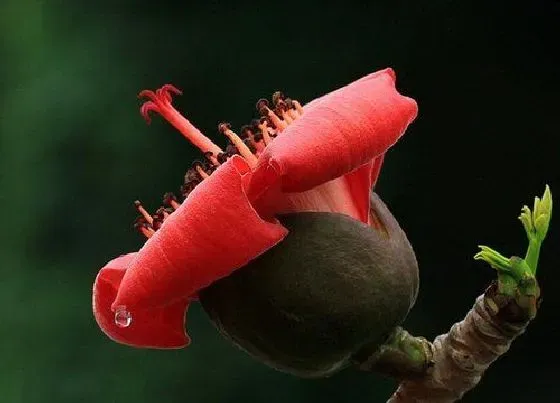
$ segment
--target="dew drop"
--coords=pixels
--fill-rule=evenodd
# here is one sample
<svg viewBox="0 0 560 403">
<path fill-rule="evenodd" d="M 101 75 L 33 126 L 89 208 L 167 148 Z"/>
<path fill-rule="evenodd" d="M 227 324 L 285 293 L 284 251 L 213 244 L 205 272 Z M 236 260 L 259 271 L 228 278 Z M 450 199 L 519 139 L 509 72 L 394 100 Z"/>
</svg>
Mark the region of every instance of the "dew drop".
<svg viewBox="0 0 560 403">
<path fill-rule="evenodd" d="M 115 316 L 115 323 L 118 327 L 122 328 L 126 328 L 129 327 L 132 321 L 132 317 L 131 313 L 123 306 L 121 306 L 116 309 Z"/>
</svg>

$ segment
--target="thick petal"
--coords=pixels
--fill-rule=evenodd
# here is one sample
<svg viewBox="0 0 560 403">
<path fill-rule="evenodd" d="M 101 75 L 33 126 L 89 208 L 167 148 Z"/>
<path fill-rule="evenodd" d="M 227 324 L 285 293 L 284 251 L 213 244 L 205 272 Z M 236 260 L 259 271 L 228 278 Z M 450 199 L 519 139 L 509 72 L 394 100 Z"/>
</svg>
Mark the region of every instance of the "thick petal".
<svg viewBox="0 0 560 403">
<path fill-rule="evenodd" d="M 110 261 L 98 274 L 93 287 L 93 311 L 95 319 L 102 330 L 111 339 L 120 343 L 137 347 L 166 348 L 180 348 L 186 346 L 190 343 L 190 339 L 185 330 L 185 315 L 189 301 L 187 297 L 168 305 L 144 309 L 137 311 L 132 321 L 128 327 L 120 327 L 115 324 L 115 315 L 111 307 L 127 268 L 136 257 L 138 253 L 130 253 Z"/>
<path fill-rule="evenodd" d="M 417 115 L 417 105 L 413 99 L 400 95 L 395 87 L 395 74 L 390 68 L 369 75 L 347 86 L 323 96 L 306 106 L 304 115 L 292 124 L 271 144 L 267 148 L 260 157 L 249 187 L 250 197 L 259 198 L 272 187 L 279 186 L 283 192 L 302 192 L 336 178 L 350 173 L 380 156 L 397 141 Z M 371 183 L 376 179 L 372 176 L 365 182 Z M 369 195 L 369 188 L 361 192 L 365 195 Z M 370 173 L 376 164 L 370 166 Z"/>
<path fill-rule="evenodd" d="M 343 177 L 346 182 L 352 197 L 357 214 L 355 218 L 365 223 L 369 223 L 370 213 L 370 199 L 369 195 L 378 178 L 384 158 L 384 153 L 370 161 Z"/>
<path fill-rule="evenodd" d="M 245 194 L 243 175 L 250 175 L 250 169 L 241 157 L 236 156 L 231 158 L 195 189 L 180 207 L 167 219 L 159 230 L 147 242 L 130 265 L 121 283 L 113 308 L 126 307 L 133 317 L 143 309 L 171 304 L 188 296 L 193 295 L 213 282 L 232 273 L 282 240 L 288 232 L 280 223 L 263 220 L 255 210 Z"/>
</svg>

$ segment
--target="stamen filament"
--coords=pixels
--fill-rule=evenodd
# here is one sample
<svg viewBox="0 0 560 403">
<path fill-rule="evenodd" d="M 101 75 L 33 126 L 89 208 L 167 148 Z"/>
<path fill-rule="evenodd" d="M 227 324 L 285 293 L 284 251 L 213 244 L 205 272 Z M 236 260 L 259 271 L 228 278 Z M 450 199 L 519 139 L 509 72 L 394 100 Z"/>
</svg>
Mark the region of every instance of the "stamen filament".
<svg viewBox="0 0 560 403">
<path fill-rule="evenodd" d="M 265 146 L 267 146 L 272 140 L 269 133 L 268 128 L 267 122 L 266 118 L 262 118 L 258 126 L 262 133 L 262 135 Z"/>
<path fill-rule="evenodd" d="M 213 165 L 217 167 L 221 165 L 215 155 L 211 152 L 208 152 L 204 153 L 204 155 Z M 221 149 L 220 152 L 222 152 Z"/>
<path fill-rule="evenodd" d="M 299 116 L 298 112 L 294 109 L 290 108 L 287 110 L 287 114 L 291 117 L 292 121 L 297 119 Z"/>
<path fill-rule="evenodd" d="M 258 159 L 251 151 L 239 136 L 232 131 L 228 123 L 222 123 L 218 126 L 218 130 L 223 134 L 226 135 L 233 144 L 237 149 L 240 154 L 246 161 L 250 167 L 256 167 Z"/>
<path fill-rule="evenodd" d="M 198 173 L 202 178 L 203 179 L 208 178 L 210 175 L 205 172 L 200 165 L 196 165 L 196 170 Z"/>
<path fill-rule="evenodd" d="M 139 228 L 140 232 L 147 238 L 149 239 L 150 238 L 155 234 L 155 232 L 152 228 L 144 226 L 143 226 Z"/>
<path fill-rule="evenodd" d="M 304 111 L 304 110 L 301 104 L 296 100 L 292 100 L 293 103 L 295 107 L 297 112 L 298 112 L 300 116 L 303 115 Z"/>
<path fill-rule="evenodd" d="M 281 132 L 282 131 L 288 126 L 286 122 L 285 122 L 276 115 L 271 109 L 266 106 L 263 108 L 265 109 L 268 116 L 270 118 L 272 122 L 275 126 L 277 131 Z"/>
<path fill-rule="evenodd" d="M 137 210 L 144 218 L 149 225 L 152 225 L 153 223 L 153 219 L 151 215 L 146 211 L 139 200 L 135 200 L 134 204 Z"/>
<path fill-rule="evenodd" d="M 282 117 L 283 119 L 288 125 L 292 123 L 293 121 L 292 117 L 289 114 L 287 110 L 283 110 L 282 113 Z"/>
<path fill-rule="evenodd" d="M 151 226 L 146 220 L 145 216 L 142 215 L 137 217 L 134 223 L 134 228 L 144 235 L 146 238 L 150 238 L 155 232 Z"/>
<path fill-rule="evenodd" d="M 165 194 L 163 200 L 164 205 L 168 205 L 174 209 L 175 210 L 176 210 L 180 207 L 180 203 L 178 203 L 176 197 L 173 193 L 169 192 Z"/>
</svg>

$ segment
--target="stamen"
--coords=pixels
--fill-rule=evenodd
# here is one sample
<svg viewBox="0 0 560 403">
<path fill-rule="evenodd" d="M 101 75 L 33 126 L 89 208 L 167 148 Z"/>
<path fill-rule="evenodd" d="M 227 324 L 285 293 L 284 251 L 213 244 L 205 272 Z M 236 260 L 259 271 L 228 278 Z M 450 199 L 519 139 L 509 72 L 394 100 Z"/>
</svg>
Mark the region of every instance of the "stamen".
<svg viewBox="0 0 560 403">
<path fill-rule="evenodd" d="M 258 100 L 256 104 L 256 108 L 260 115 L 263 116 L 267 114 L 267 110 L 269 106 L 269 101 L 267 100 L 268 99 L 262 98 Z"/>
<path fill-rule="evenodd" d="M 198 172 L 196 168 L 197 165 L 201 165 L 203 164 L 199 161 L 195 161 L 194 163 L 193 161 L 192 167 L 185 173 L 184 182 L 185 183 L 194 182 L 192 181 L 200 182 L 202 179 Z"/>
<path fill-rule="evenodd" d="M 280 131 L 284 130 L 287 126 L 286 122 L 279 118 L 268 106 L 268 101 L 265 99 L 260 99 L 257 103 L 256 107 L 259 112 L 262 116 L 266 116 L 270 119 L 277 130 Z"/>
<path fill-rule="evenodd" d="M 258 140 L 256 139 L 254 131 L 258 131 L 258 126 L 256 129 L 251 125 L 243 125 L 240 130 L 240 136 L 244 142 L 253 154 L 256 154 L 258 150 Z"/>
<path fill-rule="evenodd" d="M 259 127 L 260 122 L 260 118 L 256 119 L 252 119 L 251 122 L 250 126 L 252 129 L 253 134 L 255 134 L 260 130 Z"/>
<path fill-rule="evenodd" d="M 142 227 L 141 226 L 140 231 L 145 237 L 149 239 L 150 238 L 155 234 L 155 232 L 152 228 Z"/>
<path fill-rule="evenodd" d="M 147 223 L 149 223 L 151 226 L 153 222 L 152 217 L 144 208 L 139 200 L 135 200 L 134 204 L 138 212 L 143 216 Z"/>
<path fill-rule="evenodd" d="M 243 140 L 244 144 L 248 147 L 251 152 L 251 153 L 255 154 L 257 150 L 255 145 L 253 141 L 251 139 L 247 138 Z"/>
<path fill-rule="evenodd" d="M 244 140 L 248 139 L 252 139 L 253 137 L 252 127 L 249 125 L 244 125 L 240 127 L 240 132 L 239 136 Z"/>
<path fill-rule="evenodd" d="M 230 143 L 226 146 L 225 154 L 226 154 L 228 158 L 233 156 L 236 155 L 240 155 L 239 151 L 236 146 Z"/>
<path fill-rule="evenodd" d="M 304 110 L 301 104 L 296 100 L 292 100 L 294 106 L 296 110 L 300 116 L 303 115 L 304 111 Z"/>
<path fill-rule="evenodd" d="M 288 108 L 285 102 L 281 100 L 280 100 L 277 105 L 275 110 L 276 114 L 282 116 L 283 119 L 288 125 L 293 122 L 293 119 L 289 116 L 287 112 Z"/>
<path fill-rule="evenodd" d="M 205 158 L 207 158 L 215 167 L 220 166 L 220 163 L 219 163 L 217 158 L 215 157 L 214 153 L 210 152 L 205 152 L 207 153 L 204 153 Z"/>
<path fill-rule="evenodd" d="M 166 84 L 155 92 L 150 90 L 141 91 L 138 96 L 140 98 L 149 98 L 149 101 L 145 102 L 140 109 L 141 114 L 146 120 L 149 125 L 151 121 L 149 113 L 153 111 L 158 113 L 170 123 L 186 137 L 189 141 L 203 152 L 210 152 L 217 154 L 222 151 L 221 149 L 205 136 L 174 108 L 171 103 L 172 100 L 171 93 L 178 95 L 183 94 L 180 90 L 170 84 Z"/>
<path fill-rule="evenodd" d="M 272 101 L 274 106 L 276 106 L 277 105 L 279 101 L 283 101 L 286 99 L 284 94 L 280 91 L 275 91 L 272 96 Z"/>
<path fill-rule="evenodd" d="M 176 196 L 171 192 L 169 192 L 164 195 L 163 200 L 163 204 L 171 207 L 175 210 L 176 210 L 180 207 L 180 203 L 178 203 Z"/>
<path fill-rule="evenodd" d="M 300 116 L 298 112 L 293 108 L 288 106 L 288 108 L 286 112 L 292 119 L 292 121 L 298 119 Z"/>
<path fill-rule="evenodd" d="M 158 208 L 157 212 L 156 210 L 156 215 L 157 215 L 159 219 L 164 220 L 174 211 L 172 209 L 166 208 L 162 206 L 163 207 Z"/>
<path fill-rule="evenodd" d="M 185 200 L 194 189 L 198 183 L 194 182 L 186 182 L 188 183 L 184 183 L 180 188 L 180 191 Z"/>
<path fill-rule="evenodd" d="M 138 216 L 135 221 L 134 224 L 134 228 L 147 238 L 149 239 L 155 232 L 152 227 L 148 224 L 145 217 L 143 216 Z"/>
<path fill-rule="evenodd" d="M 226 162 L 228 158 L 228 155 L 225 153 L 222 153 L 218 154 L 218 161 L 222 164 Z"/>
<path fill-rule="evenodd" d="M 299 112 L 296 110 L 296 106 L 293 100 L 287 97 L 280 91 L 277 91 L 272 94 L 273 103 L 276 107 L 279 103 L 283 103 L 286 105 L 286 109 L 284 111 L 292 120 L 292 121 L 296 119 L 300 116 Z M 287 120 L 285 116 L 282 117 Z"/>
<path fill-rule="evenodd" d="M 203 180 L 209 177 L 210 175 L 203 170 L 201 165 L 197 165 L 195 168 L 197 172 Z"/>
<path fill-rule="evenodd" d="M 153 227 L 154 231 L 156 231 L 160 229 L 163 224 L 163 222 L 162 217 L 154 215 L 153 220 L 154 218 Z"/>
<path fill-rule="evenodd" d="M 218 129 L 222 134 L 226 135 L 233 144 L 237 149 L 239 153 L 246 161 L 250 167 L 255 167 L 257 163 L 258 159 L 238 136 L 231 130 L 231 125 L 228 123 L 219 123 Z"/>
<path fill-rule="evenodd" d="M 165 207 L 160 207 L 156 212 L 153 217 L 154 222 L 153 225 L 154 230 L 158 230 L 163 224 L 165 220 L 170 214 L 166 209 Z"/>
<path fill-rule="evenodd" d="M 259 126 L 258 126 L 262 134 L 262 137 L 266 147 L 272 140 L 269 134 L 267 120 L 264 116 L 260 121 Z"/>
</svg>

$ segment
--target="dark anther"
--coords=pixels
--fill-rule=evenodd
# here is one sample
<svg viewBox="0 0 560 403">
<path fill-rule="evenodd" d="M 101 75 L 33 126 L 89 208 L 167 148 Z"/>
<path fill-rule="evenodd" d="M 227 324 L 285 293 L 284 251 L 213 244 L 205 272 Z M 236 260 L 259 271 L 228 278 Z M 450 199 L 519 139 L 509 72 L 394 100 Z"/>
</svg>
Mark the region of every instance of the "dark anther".
<svg viewBox="0 0 560 403">
<path fill-rule="evenodd" d="M 163 204 L 166 205 L 171 205 L 172 200 L 173 201 L 177 202 L 177 199 L 175 195 L 171 192 L 167 192 L 163 197 Z"/>
<path fill-rule="evenodd" d="M 269 101 L 266 99 L 259 99 L 256 104 L 256 108 L 260 115 L 266 115 L 267 113 L 267 108 L 269 105 Z"/>
<path fill-rule="evenodd" d="M 164 216 L 163 214 L 157 214 L 157 213 L 152 216 L 153 222 L 152 226 L 154 230 L 158 230 L 161 226 L 163 224 Z"/>
<path fill-rule="evenodd" d="M 244 143 L 249 149 L 253 154 L 256 153 L 256 147 L 254 145 L 253 141 L 251 141 L 251 139 L 246 138 L 248 139 L 243 140 Z"/>
<path fill-rule="evenodd" d="M 222 152 L 218 154 L 217 159 L 220 164 L 225 163 L 227 160 L 228 155 L 227 154 Z"/>
<path fill-rule="evenodd" d="M 275 105 L 276 106 L 279 101 L 283 101 L 285 98 L 284 94 L 280 91 L 277 91 L 273 93 L 272 98 L 273 105 Z"/>
<path fill-rule="evenodd" d="M 231 124 L 226 122 L 223 122 L 218 125 L 218 131 L 223 134 L 226 130 L 231 129 Z"/>
<path fill-rule="evenodd" d="M 252 127 L 249 125 L 242 125 L 240 129 L 240 133 L 239 135 L 241 139 L 247 139 L 252 133 Z"/>
<path fill-rule="evenodd" d="M 153 216 L 153 223 L 152 225 L 155 230 L 159 229 L 163 223 L 166 218 L 166 216 L 170 213 L 169 209 L 172 213 L 172 209 L 165 208 L 163 206 L 159 208 L 158 209 Z"/>
<path fill-rule="evenodd" d="M 281 117 L 284 111 L 285 112 L 287 109 L 287 105 L 282 101 L 281 101 L 276 105 L 275 109 L 275 113 L 279 116 Z"/>
<path fill-rule="evenodd" d="M 225 152 L 228 156 L 232 156 L 240 153 L 237 148 L 232 144 L 228 144 L 226 148 Z"/>
<path fill-rule="evenodd" d="M 258 142 L 262 140 L 263 138 L 262 132 L 260 130 L 257 132 L 255 132 L 253 138 L 255 142 Z"/>
<path fill-rule="evenodd" d="M 208 160 L 212 159 L 210 158 L 213 157 L 214 154 L 210 151 L 206 152 L 203 154 L 206 159 Z"/>
<path fill-rule="evenodd" d="M 267 107 L 271 104 L 269 102 L 267 99 L 263 98 L 262 98 L 257 101 L 256 106 L 257 111 L 260 111 L 262 108 Z"/>
<path fill-rule="evenodd" d="M 264 116 L 260 118 L 260 122 L 261 124 L 266 122 L 268 127 L 275 128 L 275 126 L 271 120 L 268 116 Z"/>
<path fill-rule="evenodd" d="M 252 129 L 253 133 L 256 132 L 257 132 L 261 129 L 259 129 L 260 119 L 252 119 L 250 125 Z"/>
<path fill-rule="evenodd" d="M 146 220 L 143 216 L 138 216 L 135 220 L 133 224 L 133 227 L 138 230 L 141 228 L 149 228 L 150 226 Z"/>
<path fill-rule="evenodd" d="M 208 174 L 212 174 L 210 173 L 214 172 L 217 167 L 211 163 L 208 162 L 204 162 L 202 166 L 203 171 L 207 173 Z"/>
<path fill-rule="evenodd" d="M 165 207 L 164 206 L 160 206 L 156 211 L 154 215 L 154 217 L 156 217 L 159 219 L 163 220 L 165 216 L 166 211 L 167 211 Z"/>
<path fill-rule="evenodd" d="M 292 99 L 290 98 L 285 98 L 284 101 L 288 108 L 295 109 L 295 106 Z"/>
<path fill-rule="evenodd" d="M 181 195 L 186 199 L 188 196 L 200 182 L 196 182 L 192 181 L 194 182 L 188 182 L 183 184 L 180 188 Z"/>
<path fill-rule="evenodd" d="M 202 179 L 200 175 L 196 170 L 195 168 L 190 168 L 186 173 L 185 172 L 184 183 L 187 183 L 193 181 L 201 181 Z"/>
</svg>

